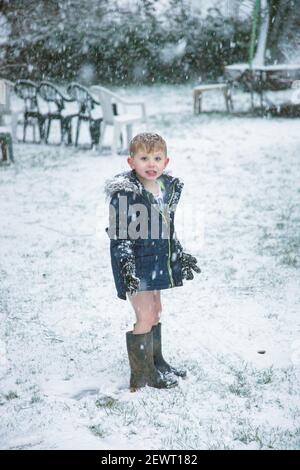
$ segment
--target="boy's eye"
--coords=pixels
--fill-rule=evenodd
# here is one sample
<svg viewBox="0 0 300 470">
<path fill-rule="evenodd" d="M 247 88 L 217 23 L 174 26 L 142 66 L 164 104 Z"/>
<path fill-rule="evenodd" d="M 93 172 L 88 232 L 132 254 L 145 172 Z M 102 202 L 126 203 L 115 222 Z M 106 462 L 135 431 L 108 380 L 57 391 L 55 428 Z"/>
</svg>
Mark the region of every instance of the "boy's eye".
<svg viewBox="0 0 300 470">
<path fill-rule="evenodd" d="M 141 156 L 140 159 L 141 160 L 145 161 L 146 160 L 149 158 L 146 156 Z M 157 156 L 156 155 L 155 160 L 158 161 L 162 160 L 162 157 L 161 156 Z"/>
</svg>

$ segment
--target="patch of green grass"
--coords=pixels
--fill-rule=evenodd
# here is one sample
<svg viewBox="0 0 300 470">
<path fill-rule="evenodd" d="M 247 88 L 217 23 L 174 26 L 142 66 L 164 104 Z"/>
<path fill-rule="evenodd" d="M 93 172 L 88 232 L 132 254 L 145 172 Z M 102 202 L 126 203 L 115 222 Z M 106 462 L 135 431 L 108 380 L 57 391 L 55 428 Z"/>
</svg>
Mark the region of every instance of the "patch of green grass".
<svg viewBox="0 0 300 470">
<path fill-rule="evenodd" d="M 263 385 L 271 383 L 274 375 L 274 370 L 272 365 L 270 368 L 259 371 L 256 374 L 257 377 L 256 382 L 259 384 L 263 384 Z"/>
<path fill-rule="evenodd" d="M 229 391 L 234 394 L 241 397 L 250 397 L 251 395 L 251 386 L 248 382 L 248 378 L 249 372 L 246 366 L 244 370 L 233 370 L 235 377 L 234 383 L 229 385 Z"/>
<path fill-rule="evenodd" d="M 96 424 L 98 425 L 93 425 L 89 426 L 89 430 L 97 437 L 99 437 L 103 438 L 105 434 L 104 433 L 103 429 L 101 428 L 100 424 Z"/>
<path fill-rule="evenodd" d="M 282 449 L 295 449 L 299 447 L 300 428 L 296 428 L 293 430 L 287 429 L 283 430 L 278 427 L 270 427 L 265 425 L 255 426 L 250 423 L 248 419 L 245 419 L 238 428 L 233 431 L 233 438 L 247 445 L 253 442 L 257 443 L 260 449 L 273 449 L 277 450 Z"/>
<path fill-rule="evenodd" d="M 108 396 L 105 396 L 98 398 L 95 403 L 96 407 L 99 408 L 111 408 L 117 405 L 118 401 L 112 397 Z"/>
<path fill-rule="evenodd" d="M 12 391 L 11 391 L 6 395 L 3 396 L 9 401 L 10 400 L 11 400 L 19 398 L 19 397 L 16 392 Z"/>
<path fill-rule="evenodd" d="M 280 264 L 286 265 L 288 266 L 297 267 L 298 265 L 298 259 L 294 252 L 287 252 L 285 255 L 280 258 Z"/>
<path fill-rule="evenodd" d="M 35 395 L 31 398 L 30 403 L 30 404 L 41 403 L 42 401 L 41 397 L 40 397 L 36 395 Z"/>
<path fill-rule="evenodd" d="M 138 412 L 134 405 L 130 405 L 130 406 L 126 403 L 121 403 L 117 400 L 112 397 L 108 396 L 104 396 L 96 399 L 95 406 L 98 408 L 103 409 L 108 416 L 117 416 L 118 420 L 122 419 L 125 426 L 128 426 L 135 423 L 137 418 Z"/>
</svg>

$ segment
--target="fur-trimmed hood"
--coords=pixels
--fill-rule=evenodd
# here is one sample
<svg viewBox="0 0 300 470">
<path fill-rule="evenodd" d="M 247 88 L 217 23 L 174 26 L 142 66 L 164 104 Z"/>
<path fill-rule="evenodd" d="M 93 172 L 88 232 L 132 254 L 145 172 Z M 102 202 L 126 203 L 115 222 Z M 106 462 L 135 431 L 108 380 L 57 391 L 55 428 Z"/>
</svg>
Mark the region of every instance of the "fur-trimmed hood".
<svg viewBox="0 0 300 470">
<path fill-rule="evenodd" d="M 109 198 L 119 191 L 132 192 L 138 195 L 145 196 L 146 191 L 144 187 L 137 177 L 135 170 L 131 170 L 118 174 L 112 178 L 105 181 L 104 191 L 107 198 Z M 164 171 L 160 178 L 163 181 L 167 195 L 166 200 L 167 198 L 168 203 L 170 198 L 172 195 L 172 204 L 177 204 L 179 200 L 184 183 L 178 178 L 173 177 L 169 174 Z M 174 186 L 174 191 L 171 190 Z"/>
</svg>

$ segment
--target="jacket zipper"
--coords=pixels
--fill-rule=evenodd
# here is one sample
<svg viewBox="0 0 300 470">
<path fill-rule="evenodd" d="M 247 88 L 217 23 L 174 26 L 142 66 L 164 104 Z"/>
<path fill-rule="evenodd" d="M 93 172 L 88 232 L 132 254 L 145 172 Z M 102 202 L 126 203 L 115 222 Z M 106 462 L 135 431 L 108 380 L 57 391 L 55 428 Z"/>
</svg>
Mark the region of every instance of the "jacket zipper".
<svg viewBox="0 0 300 470">
<path fill-rule="evenodd" d="M 167 263 L 169 278 L 171 283 L 171 287 L 174 287 L 175 283 L 172 275 L 172 271 L 170 263 L 171 257 L 171 242 L 169 237 L 168 239 L 168 256 Z M 175 185 L 174 183 L 172 187 L 172 192 L 170 200 L 168 204 L 168 207 L 169 209 L 173 198 Z M 169 227 L 170 228 L 166 219 L 163 213 L 164 212 L 157 211 L 160 212 L 168 228 Z M 149 202 L 151 202 L 148 195 L 147 195 Z"/>
<path fill-rule="evenodd" d="M 169 275 L 171 283 L 171 287 L 174 287 L 175 284 L 173 279 L 171 267 L 170 263 L 171 257 L 171 241 L 169 236 L 168 241 L 169 252 L 168 261 L 168 265 Z M 170 209 L 170 205 L 173 198 L 174 190 L 174 186 L 176 185 L 173 185 L 171 199 L 170 197 L 170 202 L 169 202 L 168 206 Z"/>
</svg>

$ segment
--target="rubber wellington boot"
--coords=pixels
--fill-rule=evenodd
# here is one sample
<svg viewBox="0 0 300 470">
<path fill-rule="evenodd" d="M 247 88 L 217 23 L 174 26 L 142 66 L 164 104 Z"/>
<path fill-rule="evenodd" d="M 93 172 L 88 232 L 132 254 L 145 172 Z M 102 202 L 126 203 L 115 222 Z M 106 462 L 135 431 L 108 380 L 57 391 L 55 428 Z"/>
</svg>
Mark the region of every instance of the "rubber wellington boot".
<svg viewBox="0 0 300 470">
<path fill-rule="evenodd" d="M 163 357 L 162 352 L 161 328 L 161 323 L 157 323 L 159 324 L 152 326 L 153 338 L 153 355 L 155 367 L 163 374 L 173 374 L 180 377 L 184 378 L 187 374 L 184 369 L 176 368 L 168 364 Z"/>
<path fill-rule="evenodd" d="M 153 358 L 153 335 L 151 330 L 149 333 L 135 335 L 131 332 L 126 332 L 126 339 L 129 361 L 131 370 L 130 385 L 130 390 L 135 391 L 138 389 L 147 385 L 156 388 L 170 388 L 179 385 L 175 377 L 166 377 L 155 368 Z"/>
</svg>

